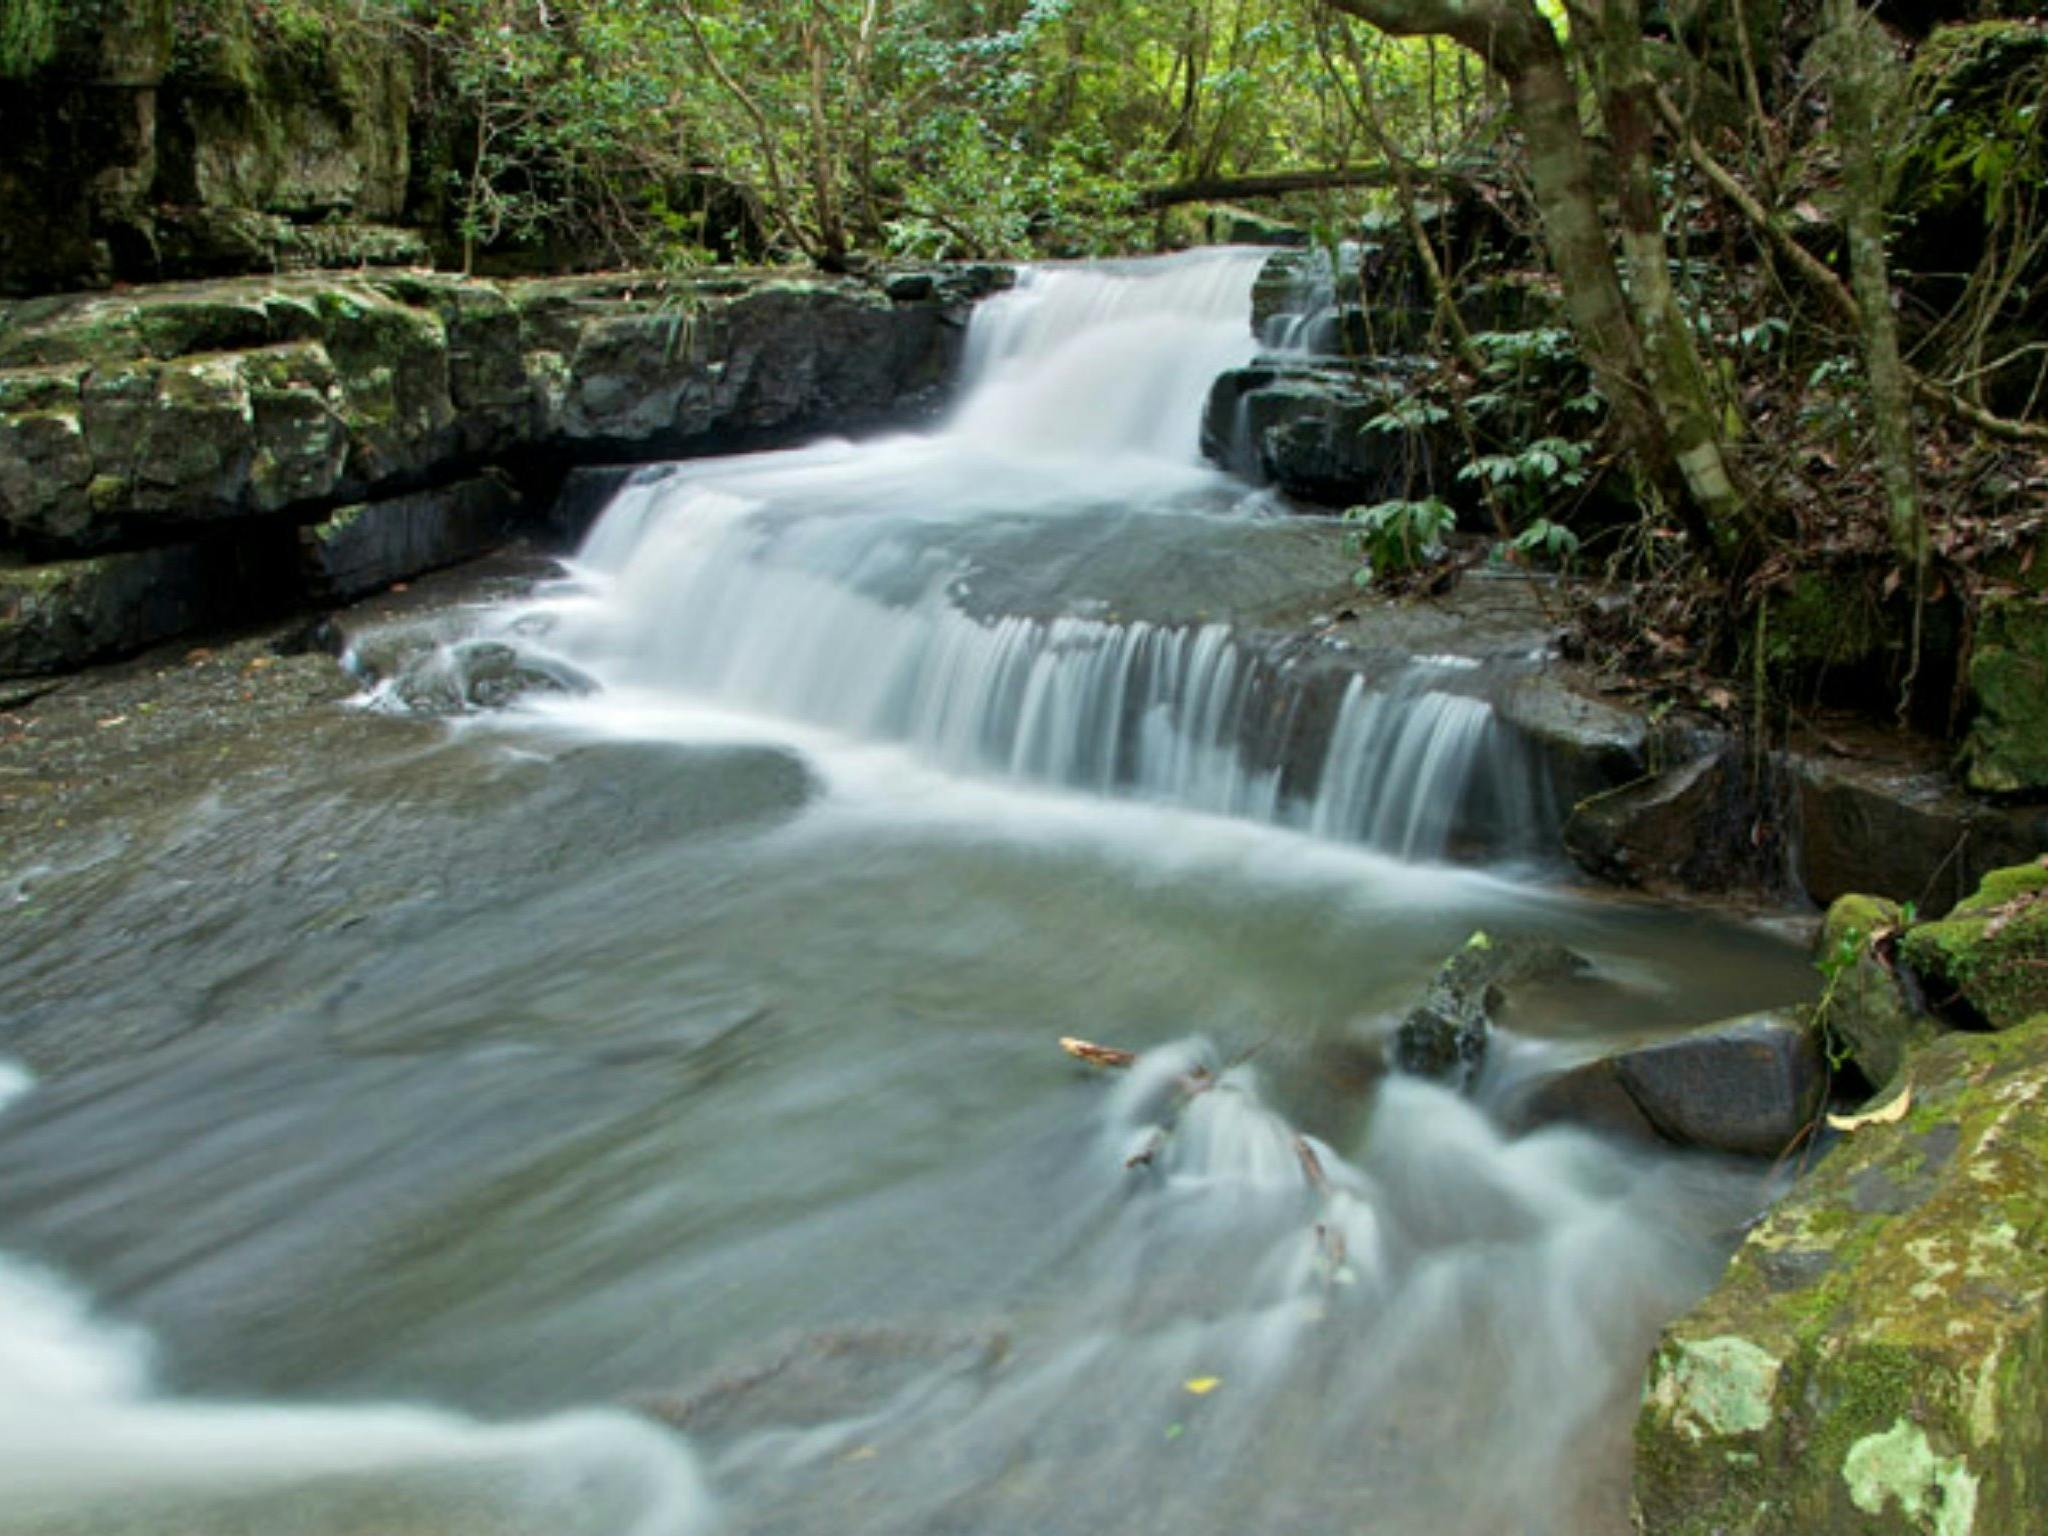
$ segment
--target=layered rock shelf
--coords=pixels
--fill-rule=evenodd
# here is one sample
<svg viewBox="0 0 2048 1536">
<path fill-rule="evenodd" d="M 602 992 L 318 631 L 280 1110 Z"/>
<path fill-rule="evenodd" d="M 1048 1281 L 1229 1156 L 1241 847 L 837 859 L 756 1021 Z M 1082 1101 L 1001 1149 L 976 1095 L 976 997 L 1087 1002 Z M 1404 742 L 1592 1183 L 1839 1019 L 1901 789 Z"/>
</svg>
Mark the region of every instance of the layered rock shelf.
<svg viewBox="0 0 2048 1536">
<path fill-rule="evenodd" d="M 634 276 L 497 283 L 420 273 L 286 276 L 25 301 L 0 307 L 0 676 L 47 673 L 138 648 L 188 630 L 356 592 L 482 551 L 550 502 L 562 469 L 579 461 L 635 462 L 781 444 L 803 436 L 911 421 L 935 407 L 952 375 L 971 302 L 1009 280 L 1003 268 L 899 273 L 881 283 L 761 275 L 689 281 Z"/>
</svg>

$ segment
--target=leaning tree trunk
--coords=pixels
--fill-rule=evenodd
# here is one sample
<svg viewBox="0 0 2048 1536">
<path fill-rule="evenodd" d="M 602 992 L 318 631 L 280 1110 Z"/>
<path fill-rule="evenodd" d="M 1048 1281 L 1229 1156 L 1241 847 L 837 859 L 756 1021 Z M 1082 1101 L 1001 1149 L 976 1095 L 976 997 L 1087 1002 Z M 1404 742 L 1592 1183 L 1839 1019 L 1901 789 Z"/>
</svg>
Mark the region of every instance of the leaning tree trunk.
<svg viewBox="0 0 2048 1536">
<path fill-rule="evenodd" d="M 1322 0 L 1392 35 L 1446 35 L 1483 59 L 1505 86 L 1529 155 L 1531 184 L 1552 266 L 1560 279 L 1573 332 L 1634 459 L 1650 486 L 1678 509 L 1702 558 L 1724 564 L 1727 545 L 1714 520 L 1730 511 L 1729 484 L 1713 431 L 1704 434 L 1710 453 L 1693 436 L 1700 423 L 1673 395 L 1671 381 L 1654 376 L 1617 271 L 1612 247 L 1600 216 L 1592 157 L 1580 124 L 1578 94 L 1555 30 L 1532 0 Z"/>
<path fill-rule="evenodd" d="M 1914 600 L 1911 651 L 1898 705 L 1902 714 L 1909 708 L 1919 666 L 1921 629 L 1931 549 L 1915 472 L 1911 382 L 1901 357 L 1892 302 L 1885 229 L 1888 196 L 1883 118 L 1890 50 L 1876 22 L 1853 0 L 1829 0 L 1825 54 L 1844 175 L 1844 218 L 1885 501 L 1888 534 L 1900 566 L 1910 575 Z"/>
<path fill-rule="evenodd" d="M 1888 49 L 1877 25 L 1853 0 L 1830 0 L 1826 56 L 1844 176 L 1844 213 L 1851 270 L 1886 499 L 1888 529 L 1897 557 L 1910 571 L 1923 572 L 1930 555 L 1914 471 L 1911 384 L 1901 358 L 1889 276 L 1885 228 L 1887 197 L 1882 115 Z"/>
<path fill-rule="evenodd" d="M 1651 162 L 1654 126 L 1653 85 L 1643 54 L 1639 0 L 1602 0 L 1594 25 L 1598 30 L 1595 73 L 1619 177 L 1620 244 L 1627 266 L 1627 284 L 1644 348 L 1649 386 L 1659 403 L 1677 462 L 1692 496 L 1703 510 L 1723 563 L 1735 564 L 1737 540 L 1758 533 L 1751 503 L 1736 486 L 1724 452 L 1719 409 L 1688 320 L 1674 290 Z"/>
</svg>

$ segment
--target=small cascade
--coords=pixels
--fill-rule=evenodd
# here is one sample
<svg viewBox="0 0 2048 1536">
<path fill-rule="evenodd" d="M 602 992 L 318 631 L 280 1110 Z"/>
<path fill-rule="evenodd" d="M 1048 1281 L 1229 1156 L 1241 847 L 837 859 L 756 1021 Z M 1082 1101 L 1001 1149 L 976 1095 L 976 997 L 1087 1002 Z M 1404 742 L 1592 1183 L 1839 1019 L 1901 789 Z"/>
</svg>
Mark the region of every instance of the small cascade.
<svg viewBox="0 0 2048 1536">
<path fill-rule="evenodd" d="M 1482 699 L 1442 690 L 1440 671 L 1424 663 L 1413 667 L 1391 688 L 1374 689 L 1355 676 L 1347 686 L 1326 751 L 1319 790 L 1306 829 L 1327 839 L 1360 842 L 1410 859 L 1440 855 L 1460 836 L 1510 855 L 1534 856 L 1551 842 L 1558 822 L 1546 769 Z"/>
<path fill-rule="evenodd" d="M 1440 857 L 1463 839 L 1518 856 L 1540 846 L 1545 798 L 1486 703 L 1425 667 L 1377 686 L 1358 678 L 1331 708 L 1329 677 L 1297 677 L 1215 622 L 1130 620 L 1065 611 L 1056 591 L 1044 612 L 982 611 L 973 593 L 982 576 L 1038 562 L 1084 560 L 1093 528 L 1113 518 L 1144 538 L 1148 519 L 1249 518 L 1242 484 L 1201 465 L 1194 439 L 1213 378 L 1254 353 L 1246 317 L 1268 253 L 1221 249 L 1155 262 L 1038 269 L 974 315 L 961 404 L 937 433 L 676 466 L 632 481 L 600 519 L 579 555 L 576 589 L 520 616 L 511 627 L 540 674 L 592 680 L 618 697 L 665 698 L 860 742 L 894 743 L 938 770 L 1127 798 L 1279 826 L 1414 858 Z"/>
</svg>

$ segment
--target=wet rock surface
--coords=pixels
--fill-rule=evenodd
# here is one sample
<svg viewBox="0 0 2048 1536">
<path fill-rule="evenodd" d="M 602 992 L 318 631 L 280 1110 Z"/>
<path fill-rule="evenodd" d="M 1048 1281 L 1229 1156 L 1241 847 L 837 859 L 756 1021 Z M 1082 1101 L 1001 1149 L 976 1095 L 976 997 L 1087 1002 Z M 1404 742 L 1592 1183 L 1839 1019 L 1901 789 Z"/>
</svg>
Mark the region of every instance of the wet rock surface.
<svg viewBox="0 0 2048 1536">
<path fill-rule="evenodd" d="M 1397 409 L 1413 395 L 1413 376 L 1380 363 L 1367 370 L 1308 360 L 1270 360 L 1222 375 L 1212 392 L 1203 423 L 1203 450 L 1212 460 L 1275 485 L 1293 497 L 1341 508 L 1411 495 L 1449 494 L 1462 450 L 1448 421 L 1402 423 Z"/>
<path fill-rule="evenodd" d="M 1712 1024 L 1671 1039 L 1609 1053 L 1539 1085 L 1517 1108 L 1517 1118 L 1526 1126 L 1565 1121 L 1628 1136 L 1745 1157 L 1776 1158 L 1812 1127 L 1826 1094 L 1827 1070 L 1816 1034 L 1802 1014 L 1783 1010 Z"/>
<path fill-rule="evenodd" d="M 1510 936 L 1497 938 L 1483 931 L 1475 933 L 1436 973 L 1419 1003 L 1406 1014 L 1394 1034 L 1393 1061 L 1401 1071 L 1468 1088 L 1485 1060 L 1493 1019 L 1511 988 L 1566 979 L 1588 969 L 1589 961 L 1557 943 Z"/>
<path fill-rule="evenodd" d="M 1912 1056 L 1904 1074 L 1905 1112 L 1851 1129 L 1748 1236 L 1720 1287 L 1665 1331 L 1652 1361 L 1637 1430 L 1636 1498 L 1645 1529 L 1666 1536 L 1857 1536 L 1875 1532 L 1978 1536 L 2040 1529 L 2048 1351 L 2048 1256 L 2039 1197 L 2048 1173 L 2041 1101 L 2048 1096 L 2048 1018 L 2039 1018 L 1999 1035 L 1951 1035 Z"/>
<path fill-rule="evenodd" d="M 226 606 L 189 559 L 155 558 L 157 600 L 120 623 L 100 613 L 123 587 L 117 566 L 48 583 L 39 606 L 15 622 L 29 633 L 0 642 L 0 672 L 50 671 L 130 649 L 170 634 L 352 593 L 477 552 L 511 524 L 510 508 L 485 508 L 477 473 L 501 465 L 541 509 L 560 469 L 581 459 L 652 460 L 755 447 L 914 419 L 936 407 L 951 376 L 970 304 L 1009 279 L 1004 268 L 970 267 L 922 273 L 903 298 L 856 280 L 603 278 L 497 284 L 424 274 L 288 276 L 0 304 L 0 551 L 26 566 L 212 542 L 262 554 L 262 578 L 243 582 L 245 602 Z M 275 558 L 299 525 L 309 526 L 304 564 Z"/>
</svg>

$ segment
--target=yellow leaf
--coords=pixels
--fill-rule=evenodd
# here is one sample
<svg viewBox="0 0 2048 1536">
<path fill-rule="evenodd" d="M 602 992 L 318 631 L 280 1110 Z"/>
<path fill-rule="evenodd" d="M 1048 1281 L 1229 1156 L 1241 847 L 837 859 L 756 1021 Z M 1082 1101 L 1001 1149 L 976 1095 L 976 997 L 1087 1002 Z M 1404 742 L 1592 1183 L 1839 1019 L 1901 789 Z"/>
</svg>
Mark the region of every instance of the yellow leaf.
<svg viewBox="0 0 2048 1536">
<path fill-rule="evenodd" d="M 1192 1395 L 1205 1396 L 1212 1392 L 1221 1385 L 1221 1378 L 1213 1376 L 1202 1376 L 1189 1379 L 1184 1384 L 1185 1390 Z"/>
<path fill-rule="evenodd" d="M 1896 1123 L 1902 1119 L 1911 1107 L 1912 1092 L 1909 1084 L 1897 1097 L 1881 1108 L 1850 1116 L 1828 1115 L 1828 1124 L 1839 1131 L 1852 1132 L 1865 1126 Z"/>
</svg>

